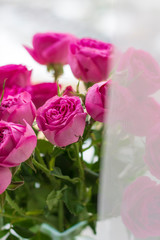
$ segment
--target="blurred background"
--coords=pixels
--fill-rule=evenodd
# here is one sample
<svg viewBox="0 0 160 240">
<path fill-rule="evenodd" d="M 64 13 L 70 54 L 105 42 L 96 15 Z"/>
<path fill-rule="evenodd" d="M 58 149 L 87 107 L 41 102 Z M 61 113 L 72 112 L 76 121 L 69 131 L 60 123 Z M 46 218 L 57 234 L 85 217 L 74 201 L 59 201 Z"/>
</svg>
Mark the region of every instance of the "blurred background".
<svg viewBox="0 0 160 240">
<path fill-rule="evenodd" d="M 33 81 L 37 82 L 48 81 L 52 81 L 51 76 L 47 74 L 44 66 L 41 66 L 32 59 L 23 47 L 23 44 L 31 46 L 32 37 L 35 33 L 51 31 L 56 32 L 66 32 L 71 33 L 79 37 L 91 37 L 105 41 L 109 41 L 112 30 L 112 26 L 111 24 L 113 16 L 112 11 L 112 1 L 102 0 L 37 0 L 0 0 L 0 65 L 12 63 L 21 64 L 19 63 L 25 64 L 30 68 L 34 70 L 32 77 Z M 73 77 L 70 72 L 67 65 L 65 71 L 66 75 L 62 77 L 68 82 L 73 81 Z"/>
<path fill-rule="evenodd" d="M 8 64 L 10 63 L 25 64 L 30 68 L 34 69 L 33 74 L 33 81 L 38 82 L 46 80 L 47 81 L 52 81 L 51 76 L 46 75 L 45 67 L 39 65 L 28 55 L 22 45 L 31 45 L 31 40 L 33 35 L 38 32 L 54 31 L 55 32 L 68 32 L 74 34 L 78 37 L 89 37 L 116 44 L 120 49 L 124 50 L 131 45 L 151 52 L 158 59 L 160 59 L 160 36 L 159 25 L 158 23 L 160 19 L 160 5 L 159 0 L 154 0 L 153 4 L 151 0 L 120 0 L 122 1 L 114 0 L 33 0 L 0 0 L 0 65 Z M 65 70 L 66 74 L 63 78 L 68 82 L 68 78 L 73 82 L 73 76 L 71 75 L 68 66 Z"/>
</svg>

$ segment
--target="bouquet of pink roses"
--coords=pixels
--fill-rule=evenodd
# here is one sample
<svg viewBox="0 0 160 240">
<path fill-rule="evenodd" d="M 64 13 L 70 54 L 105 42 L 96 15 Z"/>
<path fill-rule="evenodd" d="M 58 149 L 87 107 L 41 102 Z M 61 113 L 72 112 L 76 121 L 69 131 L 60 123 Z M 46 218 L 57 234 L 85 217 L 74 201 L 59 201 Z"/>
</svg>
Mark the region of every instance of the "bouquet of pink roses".
<svg viewBox="0 0 160 240">
<path fill-rule="evenodd" d="M 104 127 L 104 118 L 107 112 L 107 101 L 108 89 L 112 80 L 107 80 L 111 69 L 111 61 L 113 57 L 113 45 L 90 39 L 79 39 L 69 34 L 49 33 L 33 35 L 33 48 L 25 47 L 28 52 L 37 62 L 46 66 L 48 70 L 53 73 L 54 79 L 54 83 L 48 83 L 32 84 L 31 79 L 31 72 L 25 66 L 19 65 L 8 65 L 0 67 L 0 90 L 1 94 L 0 105 L 0 207 L 0 214 L 2 222 L 2 228 L 0 233 L 0 237 L 7 235 L 9 239 L 19 239 L 20 237 L 30 239 L 50 239 L 50 237 L 41 232 L 41 227 L 43 222 L 62 232 L 78 223 L 84 223 L 83 226 L 90 226 L 94 232 L 97 218 L 97 197 L 98 189 L 102 139 Z M 78 80 L 83 82 L 85 86 L 85 92 L 81 93 L 79 87 L 79 81 L 75 90 L 72 86 L 68 86 L 62 91 L 58 81 L 59 77 L 63 74 L 63 65 L 69 64 L 74 75 Z M 93 153 L 92 160 L 88 161 L 84 155 L 88 149 L 92 149 Z"/>
</svg>

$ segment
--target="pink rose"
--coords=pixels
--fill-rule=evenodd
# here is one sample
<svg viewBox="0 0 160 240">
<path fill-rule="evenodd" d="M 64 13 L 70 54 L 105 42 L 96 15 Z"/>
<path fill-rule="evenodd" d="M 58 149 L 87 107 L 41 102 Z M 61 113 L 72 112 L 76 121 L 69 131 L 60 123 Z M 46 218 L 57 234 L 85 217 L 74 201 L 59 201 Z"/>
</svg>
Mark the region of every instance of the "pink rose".
<svg viewBox="0 0 160 240">
<path fill-rule="evenodd" d="M 160 123 L 156 124 L 158 125 L 153 126 L 148 135 L 147 134 L 146 143 L 146 150 L 144 159 L 149 168 L 150 172 L 156 177 L 160 179 L 160 144 Z"/>
<path fill-rule="evenodd" d="M 6 79 L 5 87 L 11 88 L 15 86 L 20 87 L 25 87 L 29 85 L 30 85 L 30 81 L 31 73 L 33 71 L 29 71 L 26 67 L 22 65 L 17 65 L 12 64 L 8 65 L 2 66 L 0 68 L 0 91 L 2 91 L 3 84 L 5 79 Z"/>
<path fill-rule="evenodd" d="M 137 96 L 141 98 L 152 94 L 158 90 L 159 90 L 160 86 L 160 67 L 159 65 L 153 57 L 148 53 L 142 50 L 138 50 L 133 48 L 129 48 L 121 57 L 117 68 L 117 72 L 123 75 L 119 75 L 119 77 L 125 84 L 125 86 L 128 86 L 135 96 Z"/>
<path fill-rule="evenodd" d="M 25 48 L 34 59 L 36 61 L 41 64 L 47 65 L 52 63 L 61 64 L 67 64 L 68 62 L 68 51 L 70 43 L 74 38 L 75 37 L 69 34 L 59 33 L 55 33 L 51 32 L 49 33 L 38 33 L 33 36 L 32 45 L 33 43 L 33 48 L 30 48 L 25 46 Z"/>
<path fill-rule="evenodd" d="M 5 167 L 0 167 L 0 194 L 2 194 L 6 189 L 11 182 L 12 177 L 11 170 L 10 172 L 9 168 Z"/>
<path fill-rule="evenodd" d="M 13 167 L 18 165 L 29 158 L 33 151 L 36 146 L 37 140 L 36 136 L 33 130 L 30 125 L 26 122 L 26 126 L 17 124 L 10 122 L 0 121 L 0 166 L 3 167 Z"/>
<path fill-rule="evenodd" d="M 107 113 L 107 103 L 108 89 L 110 85 L 111 81 L 111 80 L 106 81 L 108 82 L 103 82 L 95 84 L 93 86 L 89 88 L 87 93 L 85 103 L 86 109 L 89 115 L 96 121 L 103 122 L 105 117 Z"/>
<path fill-rule="evenodd" d="M 136 238 L 142 238 L 155 237 L 160 235 L 160 199 L 160 185 L 153 181 L 148 177 L 142 176 L 144 177 L 140 177 L 126 188 L 123 196 L 121 213 L 122 219 L 124 223 L 130 231 L 134 234 Z"/>
<path fill-rule="evenodd" d="M 2 102 L 0 106 L 0 120 L 17 123 L 24 125 L 25 124 L 24 119 L 28 124 L 32 125 L 36 115 L 36 109 L 32 101 L 31 102 L 31 97 L 29 93 L 27 92 L 23 92 L 14 96 L 8 96 L 7 98 L 3 98 Z"/>
<path fill-rule="evenodd" d="M 71 44 L 70 48 L 69 57 L 69 63 L 72 71 L 76 78 L 80 79 L 86 82 L 97 82 L 101 81 L 106 80 L 109 74 L 111 66 L 111 61 L 113 57 L 113 45 L 111 44 L 98 41 L 91 39 L 83 38 L 85 39 L 78 40 Z"/>
<path fill-rule="evenodd" d="M 26 88 L 27 91 L 31 94 L 33 103 L 34 103 L 37 109 L 43 105 L 47 100 L 54 96 L 58 94 L 58 92 L 57 83 L 41 83 L 39 84 L 31 85 Z"/>
<path fill-rule="evenodd" d="M 4 98 L 7 98 L 9 96 L 14 96 L 28 90 L 25 89 L 28 89 L 29 86 L 25 88 L 14 86 L 11 88 L 5 87 L 4 92 Z"/>
<path fill-rule="evenodd" d="M 64 91 L 63 93 L 63 97 L 65 95 L 70 96 L 74 96 L 75 92 L 76 93 L 74 89 L 73 90 L 72 86 L 67 86 Z"/>
<path fill-rule="evenodd" d="M 80 99 L 77 97 L 73 97 L 65 96 L 61 97 L 55 96 L 48 100 L 43 106 L 38 109 L 37 114 L 37 122 L 38 126 L 43 132 L 46 137 L 51 143 L 56 145 L 60 147 L 63 147 L 78 141 L 80 136 L 82 136 L 84 131 L 85 125 L 86 114 L 83 109 L 81 103 Z"/>
</svg>

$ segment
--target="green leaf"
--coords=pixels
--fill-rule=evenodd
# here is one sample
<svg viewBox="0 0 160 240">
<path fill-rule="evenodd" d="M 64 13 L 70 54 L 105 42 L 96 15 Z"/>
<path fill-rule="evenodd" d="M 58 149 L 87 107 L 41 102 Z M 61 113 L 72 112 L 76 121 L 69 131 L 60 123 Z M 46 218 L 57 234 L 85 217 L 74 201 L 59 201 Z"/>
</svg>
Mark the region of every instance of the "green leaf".
<svg viewBox="0 0 160 240">
<path fill-rule="evenodd" d="M 33 164 L 32 160 L 32 156 L 26 161 L 24 162 L 36 173 L 37 172 Z"/>
<path fill-rule="evenodd" d="M 15 236 L 16 235 L 11 234 L 7 237 L 7 239 L 5 240 L 18 240 L 20 239 Z"/>
<path fill-rule="evenodd" d="M 6 197 L 6 192 L 2 192 L 4 193 L 0 194 L 0 207 L 2 211 L 3 208 L 5 203 Z"/>
<path fill-rule="evenodd" d="M 15 211 L 19 213 L 19 214 L 24 216 L 25 215 L 25 211 L 24 213 L 23 209 L 20 208 L 15 201 L 14 202 L 6 191 L 6 200 L 12 209 L 17 210 Z"/>
<path fill-rule="evenodd" d="M 7 188 L 8 190 L 12 190 L 13 191 L 20 187 L 24 184 L 24 181 L 18 181 L 16 182 L 12 181 L 11 183 Z"/>
<path fill-rule="evenodd" d="M 22 227 L 17 225 L 16 224 L 13 228 L 14 231 L 19 235 L 24 238 L 29 238 L 33 237 L 34 233 L 24 227 Z"/>
<path fill-rule="evenodd" d="M 0 238 L 4 237 L 9 231 L 10 230 L 1 230 L 0 233 Z"/>
<path fill-rule="evenodd" d="M 75 183 L 80 182 L 80 178 L 76 177 L 77 178 L 71 178 L 68 176 L 63 175 L 60 168 L 56 167 L 55 167 L 53 171 L 51 171 L 52 175 L 58 178 L 69 181 L 73 183 Z"/>
<path fill-rule="evenodd" d="M 16 174 L 20 167 L 20 164 L 19 166 L 13 167 L 11 168 L 12 176 L 14 176 Z"/>
<path fill-rule="evenodd" d="M 77 200 L 77 197 L 73 189 L 71 188 L 69 188 L 64 191 L 63 200 L 66 206 L 71 213 L 71 214 L 78 215 L 84 210 L 84 206 Z"/>
<path fill-rule="evenodd" d="M 34 216 L 41 215 L 45 212 L 42 210 L 38 209 L 33 211 L 28 211 L 26 212 L 26 216 Z"/>
<path fill-rule="evenodd" d="M 30 239 L 33 240 L 51 240 L 51 238 L 45 234 L 40 232 L 39 232 L 32 238 Z"/>
<path fill-rule="evenodd" d="M 47 154 L 45 153 L 51 154 L 53 151 L 53 145 L 49 142 L 45 140 L 41 139 L 40 138 L 37 142 L 37 146 L 41 154 L 42 153 Z"/>
<path fill-rule="evenodd" d="M 60 190 L 56 191 L 54 190 L 51 192 L 49 194 L 47 198 L 46 202 L 48 206 L 49 210 L 52 210 L 55 206 L 55 209 L 58 205 L 60 199 L 62 199 L 63 195 L 63 193 L 62 192 L 68 187 L 66 186 Z"/>
<path fill-rule="evenodd" d="M 54 147 L 53 151 L 52 156 L 56 158 L 57 157 L 65 152 L 65 149 L 58 147 Z"/>
</svg>

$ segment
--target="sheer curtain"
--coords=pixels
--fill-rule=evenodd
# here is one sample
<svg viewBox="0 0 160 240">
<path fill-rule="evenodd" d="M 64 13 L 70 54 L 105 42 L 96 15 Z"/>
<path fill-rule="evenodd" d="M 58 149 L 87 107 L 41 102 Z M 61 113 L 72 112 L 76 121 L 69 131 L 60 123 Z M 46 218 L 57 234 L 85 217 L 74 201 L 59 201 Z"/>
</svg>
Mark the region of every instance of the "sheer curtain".
<svg viewBox="0 0 160 240">
<path fill-rule="evenodd" d="M 108 110 L 106 118 L 106 124 L 105 139 L 103 149 L 103 160 L 101 166 L 101 173 L 99 203 L 99 211 L 98 240 L 139 240 L 143 239 L 152 240 L 156 240 L 160 239 L 160 233 L 159 229 L 160 223 L 160 187 L 159 183 L 160 175 L 160 107 L 160 69 L 159 65 L 160 57 L 160 27 L 158 23 L 160 19 L 160 2 L 157 0 L 153 1 L 149 0 L 131 0 L 129 1 L 125 0 L 117 1 L 112 1 L 111 10 L 114 19 L 111 38 L 118 50 L 113 62 L 114 68 L 111 77 L 113 83 L 110 90 L 109 99 L 107 100 Z"/>
</svg>

